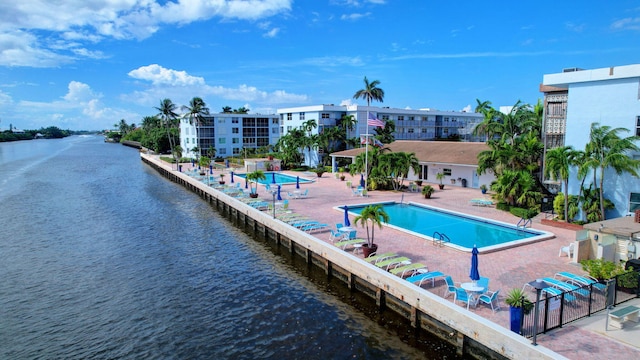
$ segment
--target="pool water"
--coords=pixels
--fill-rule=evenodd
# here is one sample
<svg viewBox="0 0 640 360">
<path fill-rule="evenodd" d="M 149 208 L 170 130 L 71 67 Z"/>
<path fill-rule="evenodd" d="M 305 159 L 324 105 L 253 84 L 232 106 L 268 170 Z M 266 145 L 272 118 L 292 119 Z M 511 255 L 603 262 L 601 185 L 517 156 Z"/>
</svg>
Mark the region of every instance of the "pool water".
<svg viewBox="0 0 640 360">
<path fill-rule="evenodd" d="M 446 245 L 455 247 L 461 250 L 470 251 L 474 245 L 485 252 L 515 245 L 517 243 L 536 241 L 553 236 L 549 233 L 529 228 L 525 229 L 508 224 L 427 206 L 415 203 L 401 204 L 393 202 L 380 203 L 389 217 L 388 226 L 432 240 L 436 233 L 444 234 L 450 239 L 451 243 Z M 372 204 L 349 205 L 349 212 L 358 215 L 363 208 Z"/>
<path fill-rule="evenodd" d="M 264 172 L 266 179 L 262 180 L 258 180 L 258 183 L 263 185 L 272 184 L 281 184 L 279 185 L 296 184 L 296 178 L 297 177 L 277 172 Z M 314 181 L 300 177 L 299 182 L 300 184 L 307 183 L 311 183 Z M 243 179 L 246 177 L 246 174 L 238 174 L 234 173 L 234 175 Z"/>
</svg>

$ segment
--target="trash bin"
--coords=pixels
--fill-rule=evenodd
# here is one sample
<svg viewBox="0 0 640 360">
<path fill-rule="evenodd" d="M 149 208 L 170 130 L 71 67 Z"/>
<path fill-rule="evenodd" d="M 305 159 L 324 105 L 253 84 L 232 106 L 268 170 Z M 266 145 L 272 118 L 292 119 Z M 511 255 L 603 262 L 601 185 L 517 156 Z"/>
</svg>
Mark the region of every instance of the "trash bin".
<svg viewBox="0 0 640 360">
<path fill-rule="evenodd" d="M 461 181 L 462 185 L 462 187 L 467 187 L 467 181 L 466 179 L 462 179 Z"/>
<path fill-rule="evenodd" d="M 630 259 L 632 260 L 628 260 L 625 265 L 625 270 L 627 270 L 632 269 L 636 271 L 640 271 L 640 259 Z"/>
</svg>

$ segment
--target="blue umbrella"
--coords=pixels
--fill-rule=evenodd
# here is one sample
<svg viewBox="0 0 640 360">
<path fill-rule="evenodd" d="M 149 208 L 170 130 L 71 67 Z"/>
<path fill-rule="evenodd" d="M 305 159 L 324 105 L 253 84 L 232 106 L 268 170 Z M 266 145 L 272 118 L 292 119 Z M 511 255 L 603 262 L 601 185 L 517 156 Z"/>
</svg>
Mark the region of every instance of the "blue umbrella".
<svg viewBox="0 0 640 360">
<path fill-rule="evenodd" d="M 277 187 L 277 200 L 281 201 L 282 200 L 280 190 L 281 190 L 281 186 L 279 184 Z"/>
<path fill-rule="evenodd" d="M 272 172 L 272 183 L 275 184 L 276 182 L 275 176 L 275 172 Z"/>
<path fill-rule="evenodd" d="M 363 174 L 361 174 L 360 184 L 361 185 L 359 186 L 364 188 L 365 184 L 365 182 Z"/>
<path fill-rule="evenodd" d="M 348 211 L 348 207 L 346 204 L 344 207 L 344 224 L 345 226 L 349 226 L 351 225 L 349 220 Z"/>
<path fill-rule="evenodd" d="M 296 189 L 299 189 L 300 187 L 299 180 L 299 176 L 296 176 Z"/>
<path fill-rule="evenodd" d="M 477 281 L 480 279 L 480 275 L 478 269 L 478 250 L 476 246 L 474 244 L 474 248 L 472 249 L 471 266 L 470 275 L 470 279 L 473 281 Z"/>
<path fill-rule="evenodd" d="M 229 174 L 231 174 L 231 181 L 230 179 L 231 183 L 234 183 L 234 172 L 233 171 Z"/>
<path fill-rule="evenodd" d="M 209 165 L 209 170 L 210 174 L 213 174 L 213 166 L 211 165 Z"/>
<path fill-rule="evenodd" d="M 245 189 L 248 189 L 248 182 L 246 178 L 245 179 Z"/>
</svg>

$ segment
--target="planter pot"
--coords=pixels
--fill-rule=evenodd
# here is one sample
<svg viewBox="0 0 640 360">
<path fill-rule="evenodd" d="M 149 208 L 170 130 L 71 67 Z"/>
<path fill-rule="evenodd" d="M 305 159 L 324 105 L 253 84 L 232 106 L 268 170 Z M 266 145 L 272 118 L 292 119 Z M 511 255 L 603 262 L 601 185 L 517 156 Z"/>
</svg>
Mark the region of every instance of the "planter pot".
<svg viewBox="0 0 640 360">
<path fill-rule="evenodd" d="M 378 247 L 378 245 L 376 244 L 372 244 L 370 248 L 368 245 L 369 244 L 364 244 L 362 247 L 363 254 L 365 258 L 370 256 L 373 253 L 377 251 Z"/>
<path fill-rule="evenodd" d="M 341 181 L 345 181 L 345 177 L 343 176 L 341 176 L 340 179 Z"/>
<path fill-rule="evenodd" d="M 438 185 L 440 190 L 443 190 L 444 188 L 444 184 L 440 184 Z"/>
<path fill-rule="evenodd" d="M 207 174 L 203 171 L 202 171 L 198 174 L 202 176 L 203 176 Z"/>
<path fill-rule="evenodd" d="M 219 181 L 219 184 L 224 185 L 225 183 L 225 181 Z"/>
<path fill-rule="evenodd" d="M 487 192 L 487 190 L 485 189 L 481 189 L 481 193 L 484 194 L 488 193 Z"/>
<path fill-rule="evenodd" d="M 523 311 L 524 309 L 520 307 L 514 307 L 510 306 L 510 329 L 514 332 L 520 334 L 521 326 L 523 315 Z"/>
<path fill-rule="evenodd" d="M 431 194 L 424 194 L 425 199 L 430 199 L 431 198 Z"/>
<path fill-rule="evenodd" d="M 258 194 L 256 193 L 251 193 L 249 194 L 250 198 L 257 198 L 258 196 Z"/>
</svg>

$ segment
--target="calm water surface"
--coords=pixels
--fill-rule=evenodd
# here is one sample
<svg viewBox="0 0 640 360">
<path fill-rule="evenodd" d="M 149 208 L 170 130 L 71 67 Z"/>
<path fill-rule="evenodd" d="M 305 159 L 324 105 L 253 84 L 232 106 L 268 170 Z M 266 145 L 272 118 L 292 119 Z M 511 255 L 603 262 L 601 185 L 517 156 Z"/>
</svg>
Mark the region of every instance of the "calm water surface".
<svg viewBox="0 0 640 360">
<path fill-rule="evenodd" d="M 0 359 L 331 359 L 363 358 L 374 359 L 453 358 L 451 349 L 436 342 L 420 343 L 388 322 L 373 320 L 351 302 L 353 298 L 308 270 L 232 225 L 198 197 L 165 179 L 140 161 L 137 150 L 114 144 L 106 144 L 98 136 L 0 143 Z M 413 347 L 404 342 L 417 342 Z"/>
</svg>

